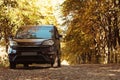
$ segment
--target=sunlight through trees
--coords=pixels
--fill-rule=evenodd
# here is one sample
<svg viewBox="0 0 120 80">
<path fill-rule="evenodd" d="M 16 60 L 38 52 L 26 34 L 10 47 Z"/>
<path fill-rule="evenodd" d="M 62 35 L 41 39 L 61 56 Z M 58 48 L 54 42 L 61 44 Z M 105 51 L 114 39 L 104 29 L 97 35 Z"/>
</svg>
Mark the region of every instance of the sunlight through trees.
<svg viewBox="0 0 120 80">
<path fill-rule="evenodd" d="M 29 0 L 31 1 L 25 0 L 0 0 L 0 10 L 1 8 L 0 15 L 0 31 L 1 39 L 2 37 L 5 41 L 6 44 L 8 42 L 8 38 L 9 34 L 14 35 L 14 34 L 18 28 L 22 25 L 33 25 L 48 24 L 52 24 L 57 25 L 57 22 L 55 16 L 53 12 L 53 7 L 51 3 L 51 0 Z"/>
<path fill-rule="evenodd" d="M 14 35 L 19 27 L 22 25 L 34 25 L 49 24 L 53 24 L 57 26 L 63 26 L 62 28 L 64 27 L 63 31 L 60 32 L 65 35 L 65 39 L 63 40 L 64 44 L 63 53 L 63 58 L 70 62 L 71 64 L 92 63 L 105 63 L 103 64 L 110 63 L 120 63 L 120 35 L 120 0 L 0 0 L 0 42 L 1 46 L 2 44 L 7 46 L 8 38 L 9 35 Z M 62 6 L 62 12 L 60 11 Z"/>
<path fill-rule="evenodd" d="M 66 37 L 66 41 L 65 54 L 67 60 L 74 64 L 87 63 L 120 63 L 120 45 L 119 47 L 120 41 L 120 30 L 119 32 L 120 26 L 120 1 L 118 0 L 66 0 L 63 5 L 63 11 L 62 11 L 65 17 L 66 22 L 64 23 L 66 24 L 68 28 Z"/>
</svg>

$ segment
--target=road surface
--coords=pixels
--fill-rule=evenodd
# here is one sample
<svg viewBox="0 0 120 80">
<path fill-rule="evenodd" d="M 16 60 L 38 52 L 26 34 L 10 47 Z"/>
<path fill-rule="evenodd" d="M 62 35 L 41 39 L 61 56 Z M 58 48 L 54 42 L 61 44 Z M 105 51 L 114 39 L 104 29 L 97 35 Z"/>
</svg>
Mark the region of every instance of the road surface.
<svg viewBox="0 0 120 80">
<path fill-rule="evenodd" d="M 111 64 L 107 65 L 99 64 L 80 64 L 82 65 L 70 66 L 63 66 L 60 68 L 51 68 L 51 67 L 47 65 L 48 66 L 43 65 L 45 66 L 37 65 L 33 65 L 28 68 L 24 68 L 21 66 L 17 66 L 17 68 L 15 69 L 4 68 L 0 68 L 0 80 L 120 80 L 120 65 L 118 64 Z"/>
</svg>

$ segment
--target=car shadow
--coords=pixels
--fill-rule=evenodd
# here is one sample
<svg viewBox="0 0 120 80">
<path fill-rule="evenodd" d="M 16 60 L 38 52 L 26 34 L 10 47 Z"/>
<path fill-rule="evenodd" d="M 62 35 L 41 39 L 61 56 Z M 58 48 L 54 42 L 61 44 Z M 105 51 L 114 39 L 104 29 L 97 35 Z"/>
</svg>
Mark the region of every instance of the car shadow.
<svg viewBox="0 0 120 80">
<path fill-rule="evenodd" d="M 19 66 L 18 66 L 14 69 L 21 70 L 29 70 L 42 69 L 47 69 L 51 68 L 51 66 L 47 66 L 39 65 L 30 65 L 29 67 Z"/>
</svg>

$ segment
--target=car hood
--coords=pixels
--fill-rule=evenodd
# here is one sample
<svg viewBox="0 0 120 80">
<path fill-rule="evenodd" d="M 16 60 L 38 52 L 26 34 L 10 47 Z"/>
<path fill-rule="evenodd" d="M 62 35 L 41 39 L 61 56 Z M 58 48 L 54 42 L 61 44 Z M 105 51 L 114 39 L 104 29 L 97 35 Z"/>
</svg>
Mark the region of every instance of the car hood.
<svg viewBox="0 0 120 80">
<path fill-rule="evenodd" d="M 48 40 L 46 39 L 14 39 L 14 41 L 19 42 L 43 42 L 44 40 Z"/>
<path fill-rule="evenodd" d="M 19 47 L 20 46 L 34 46 L 32 47 L 36 46 L 40 46 L 41 45 L 43 41 L 48 40 L 46 39 L 14 39 L 14 41 L 16 41 Z"/>
</svg>

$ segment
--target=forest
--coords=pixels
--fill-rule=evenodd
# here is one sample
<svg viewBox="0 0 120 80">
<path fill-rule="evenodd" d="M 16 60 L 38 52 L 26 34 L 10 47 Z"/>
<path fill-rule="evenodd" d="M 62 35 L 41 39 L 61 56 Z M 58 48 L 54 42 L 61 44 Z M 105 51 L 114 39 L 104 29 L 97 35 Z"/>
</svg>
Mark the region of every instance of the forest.
<svg viewBox="0 0 120 80">
<path fill-rule="evenodd" d="M 61 41 L 62 45 L 62 60 L 66 60 L 71 64 L 77 64 L 98 63 L 103 64 L 116 63 L 120 63 L 120 0 L 66 0 L 61 4 L 59 3 L 55 5 L 55 3 L 53 6 L 53 0 L 5 0 L 0 0 L 0 45 L 2 45 L 7 46 L 9 34 L 14 35 L 19 27 L 22 25 L 34 25 L 49 24 L 53 24 L 59 27 L 59 31 L 64 37 Z M 59 17 L 62 21 L 61 25 L 58 21 Z M 54 14 L 57 13 L 56 15 Z"/>
<path fill-rule="evenodd" d="M 102 64 L 111 63 L 120 63 L 120 46 L 119 48 L 120 40 L 120 0 L 66 0 L 63 5 L 63 10 L 62 10 L 65 17 L 65 24 L 67 24 L 68 28 L 66 32 L 66 36 L 65 40 L 66 48 L 64 49 L 66 53 L 65 56 L 70 62 L 75 64 L 86 63 L 104 63 Z"/>
</svg>

